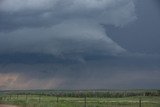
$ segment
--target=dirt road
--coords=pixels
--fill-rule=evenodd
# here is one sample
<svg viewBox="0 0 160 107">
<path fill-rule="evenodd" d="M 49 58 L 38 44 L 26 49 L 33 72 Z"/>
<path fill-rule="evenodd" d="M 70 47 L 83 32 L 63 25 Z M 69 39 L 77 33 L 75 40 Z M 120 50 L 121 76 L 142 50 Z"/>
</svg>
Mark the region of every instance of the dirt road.
<svg viewBox="0 0 160 107">
<path fill-rule="evenodd" d="M 0 107 L 18 107 L 16 106 L 10 105 L 0 104 Z"/>
</svg>

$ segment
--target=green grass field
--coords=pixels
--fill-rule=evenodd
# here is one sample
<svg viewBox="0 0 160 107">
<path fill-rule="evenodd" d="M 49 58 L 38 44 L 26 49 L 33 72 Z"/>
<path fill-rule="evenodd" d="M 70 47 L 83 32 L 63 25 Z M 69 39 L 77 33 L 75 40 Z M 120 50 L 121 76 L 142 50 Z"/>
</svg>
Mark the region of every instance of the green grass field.
<svg viewBox="0 0 160 107">
<path fill-rule="evenodd" d="M 62 96 L 60 97 L 44 95 L 24 94 L 19 95 L 17 94 L 8 94 L 4 95 L 1 95 L 0 103 L 3 104 L 7 104 L 18 105 L 21 107 L 160 107 L 160 97 L 158 96 L 134 96 L 130 97 L 114 98 L 109 98 L 91 97 L 66 97 Z M 140 100 L 141 98 L 141 102 L 140 104 Z"/>
</svg>

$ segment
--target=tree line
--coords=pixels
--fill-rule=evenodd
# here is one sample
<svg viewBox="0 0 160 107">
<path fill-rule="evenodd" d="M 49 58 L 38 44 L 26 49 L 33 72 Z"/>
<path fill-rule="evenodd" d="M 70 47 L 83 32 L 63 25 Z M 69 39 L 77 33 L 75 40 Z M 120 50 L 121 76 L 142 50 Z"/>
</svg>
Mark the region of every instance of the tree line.
<svg viewBox="0 0 160 107">
<path fill-rule="evenodd" d="M 32 95 L 47 96 L 63 97 L 75 97 L 82 98 L 86 97 L 91 98 L 95 97 L 102 98 L 121 98 L 125 97 L 140 96 L 160 96 L 160 90 L 149 90 L 133 91 L 127 90 L 129 91 L 89 91 L 91 90 L 83 91 L 64 91 L 66 90 L 62 91 L 55 90 L 51 91 L 53 90 L 47 91 L 40 90 L 38 91 L 15 91 L 9 92 L 7 93 L 6 91 L 6 94 L 11 95 Z"/>
</svg>

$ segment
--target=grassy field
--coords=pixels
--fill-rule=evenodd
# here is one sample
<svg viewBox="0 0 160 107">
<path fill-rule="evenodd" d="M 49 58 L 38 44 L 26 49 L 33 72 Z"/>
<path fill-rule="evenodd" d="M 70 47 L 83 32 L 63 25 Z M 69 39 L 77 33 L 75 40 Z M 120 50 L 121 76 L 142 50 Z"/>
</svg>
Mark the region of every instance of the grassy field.
<svg viewBox="0 0 160 107">
<path fill-rule="evenodd" d="M 104 97 L 106 98 L 94 97 L 69 97 L 49 95 L 42 94 L 34 95 L 33 93 L 31 94 L 27 94 L 23 93 L 19 94 L 11 93 L 13 94 L 5 94 L 1 95 L 0 103 L 18 105 L 22 107 L 160 107 L 160 97 L 158 96 L 134 96 L 115 98 L 110 98 Z"/>
</svg>

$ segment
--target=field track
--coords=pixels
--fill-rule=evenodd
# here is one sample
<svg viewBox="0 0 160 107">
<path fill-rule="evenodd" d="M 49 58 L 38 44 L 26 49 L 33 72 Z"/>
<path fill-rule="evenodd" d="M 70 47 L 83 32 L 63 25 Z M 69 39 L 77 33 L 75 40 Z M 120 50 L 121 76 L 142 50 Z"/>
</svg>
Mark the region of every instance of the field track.
<svg viewBox="0 0 160 107">
<path fill-rule="evenodd" d="M 18 107 L 16 106 L 9 105 L 1 104 L 0 104 L 0 107 Z"/>
</svg>

